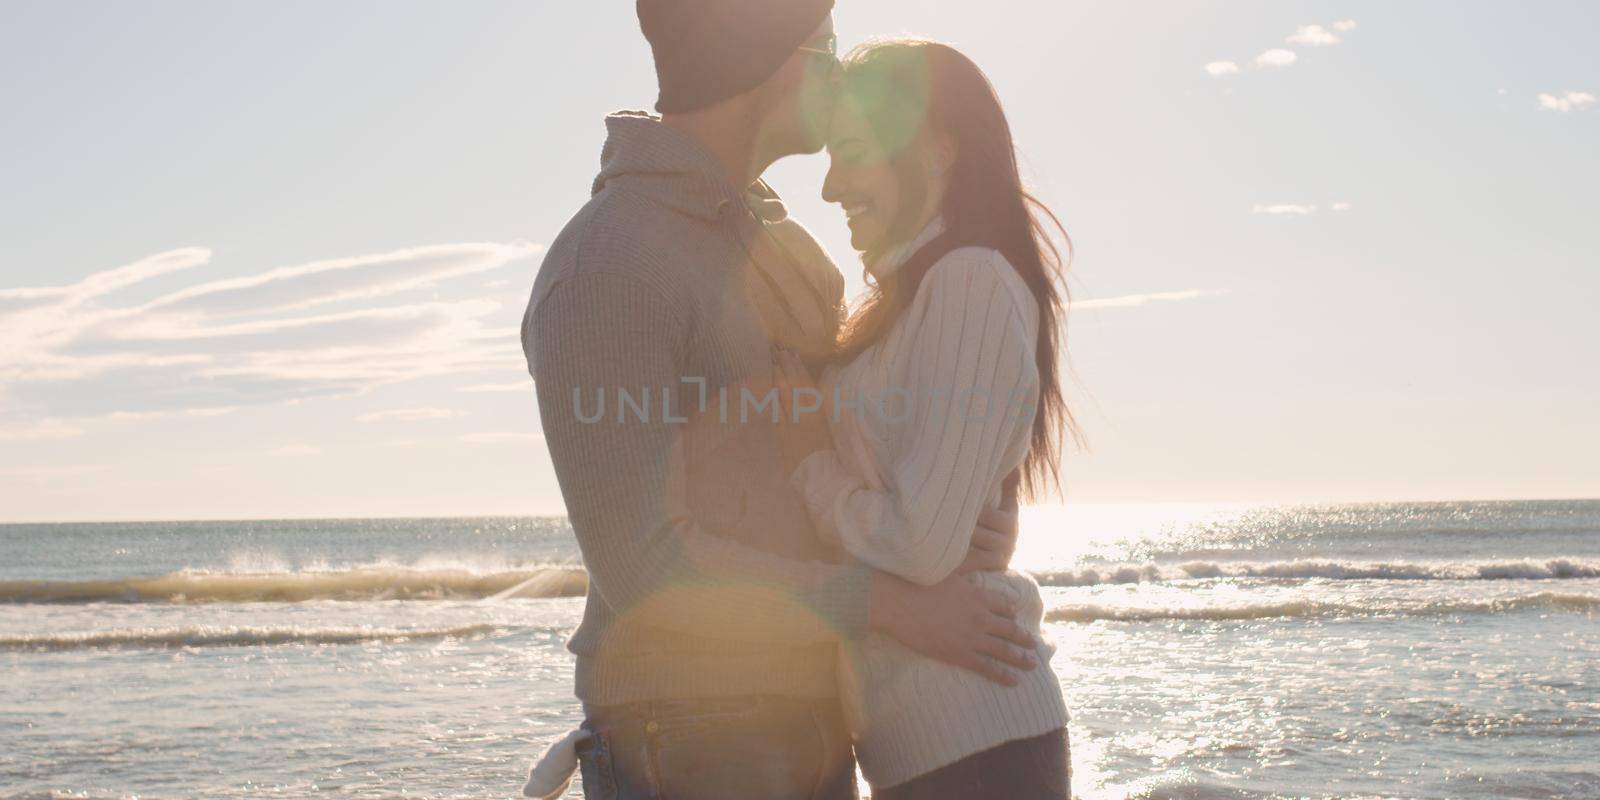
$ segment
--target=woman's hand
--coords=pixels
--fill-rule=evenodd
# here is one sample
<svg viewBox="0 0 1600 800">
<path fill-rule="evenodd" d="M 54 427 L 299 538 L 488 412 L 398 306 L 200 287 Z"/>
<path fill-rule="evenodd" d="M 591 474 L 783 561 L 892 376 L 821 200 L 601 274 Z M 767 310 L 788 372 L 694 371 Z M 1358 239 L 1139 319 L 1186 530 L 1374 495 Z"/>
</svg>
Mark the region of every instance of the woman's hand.
<svg viewBox="0 0 1600 800">
<path fill-rule="evenodd" d="M 1006 571 L 1016 551 L 1019 528 L 1019 517 L 1015 507 L 999 509 L 985 509 L 981 511 L 966 558 L 957 570 L 957 574 L 965 574 L 982 571 Z"/>
<path fill-rule="evenodd" d="M 832 449 L 833 444 L 824 414 L 826 406 L 808 370 L 795 354 L 785 348 L 774 346 L 773 357 L 775 380 L 782 417 L 781 431 L 787 471 L 791 475 L 804 459 L 818 451 Z"/>
</svg>

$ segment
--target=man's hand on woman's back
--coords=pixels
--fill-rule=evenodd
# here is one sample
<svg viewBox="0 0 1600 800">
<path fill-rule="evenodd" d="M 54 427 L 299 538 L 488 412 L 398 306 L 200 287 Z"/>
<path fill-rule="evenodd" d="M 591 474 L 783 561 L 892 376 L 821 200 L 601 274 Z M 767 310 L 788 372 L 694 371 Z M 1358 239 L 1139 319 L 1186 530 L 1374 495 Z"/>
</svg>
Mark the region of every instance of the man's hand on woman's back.
<svg viewBox="0 0 1600 800">
<path fill-rule="evenodd" d="M 1033 654 L 1039 642 L 1015 621 L 1016 606 L 1002 594 L 979 586 L 963 574 L 953 574 L 940 583 L 926 587 L 880 571 L 873 573 L 869 605 L 869 627 L 894 638 L 915 652 L 972 671 L 1003 686 L 1015 686 L 1018 681 L 1011 667 L 1030 671 L 1039 665 Z"/>
</svg>

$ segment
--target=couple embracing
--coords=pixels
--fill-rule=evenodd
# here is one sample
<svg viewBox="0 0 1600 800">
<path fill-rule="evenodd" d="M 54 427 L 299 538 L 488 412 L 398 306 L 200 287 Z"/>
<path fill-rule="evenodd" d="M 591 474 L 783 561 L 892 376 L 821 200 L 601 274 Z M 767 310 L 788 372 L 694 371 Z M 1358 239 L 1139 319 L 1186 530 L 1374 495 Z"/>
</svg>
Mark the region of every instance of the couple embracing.
<svg viewBox="0 0 1600 800">
<path fill-rule="evenodd" d="M 1022 188 L 1009 126 L 989 81 L 967 57 L 945 44 L 911 39 L 875 41 L 837 58 L 830 0 L 637 0 L 638 19 L 655 57 L 660 113 L 612 113 L 592 196 L 551 245 L 534 285 L 521 332 L 546 439 L 590 581 L 583 620 L 569 641 L 584 720 L 532 769 L 525 795 L 557 797 L 579 769 L 586 798 L 855 799 L 857 762 L 875 798 L 1069 798 L 1068 715 L 1040 628 L 1043 610 L 1037 583 L 1008 565 L 1016 544 L 1018 496 L 1033 497 L 1056 483 L 1061 436 L 1072 429 L 1057 370 L 1064 301 L 1058 289 L 1060 260 L 1045 228 L 1056 220 Z M 842 206 L 868 276 L 869 294 L 846 311 L 842 274 L 760 177 L 776 159 L 826 149 L 831 160 L 823 197 Z"/>
</svg>

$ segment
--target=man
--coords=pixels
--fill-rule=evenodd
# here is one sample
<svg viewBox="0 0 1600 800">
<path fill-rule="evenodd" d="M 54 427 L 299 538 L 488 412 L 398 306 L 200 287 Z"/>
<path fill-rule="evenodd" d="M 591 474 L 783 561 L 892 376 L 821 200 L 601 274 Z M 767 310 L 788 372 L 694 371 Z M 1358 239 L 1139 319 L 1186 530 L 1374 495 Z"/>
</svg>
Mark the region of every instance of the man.
<svg viewBox="0 0 1600 800">
<path fill-rule="evenodd" d="M 838 647 L 876 629 L 913 649 L 1010 684 L 1007 666 L 1030 670 L 1031 637 L 1013 622 L 1009 603 L 958 576 L 926 588 L 869 568 L 820 543 L 783 467 L 769 349 L 775 341 L 801 353 L 824 353 L 834 336 L 843 287 L 839 272 L 758 177 L 777 158 L 821 150 L 836 70 L 830 0 L 639 0 L 637 12 L 658 70 L 660 118 L 634 111 L 612 114 L 593 195 L 551 245 L 533 289 L 521 331 L 548 445 L 589 576 L 586 614 L 567 646 L 577 657 L 575 683 L 587 719 L 575 741 L 590 798 L 856 798 L 853 757 L 838 701 Z M 971 555 L 973 568 L 1003 568 L 1014 545 L 1014 526 L 988 519 Z"/>
</svg>

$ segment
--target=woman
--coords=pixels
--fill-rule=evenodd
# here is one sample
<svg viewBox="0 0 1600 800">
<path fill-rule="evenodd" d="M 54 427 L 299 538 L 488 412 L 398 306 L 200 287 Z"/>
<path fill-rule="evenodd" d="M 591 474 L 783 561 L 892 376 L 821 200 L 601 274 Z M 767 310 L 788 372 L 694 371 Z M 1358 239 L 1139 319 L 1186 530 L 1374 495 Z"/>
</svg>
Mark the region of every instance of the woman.
<svg viewBox="0 0 1600 800">
<path fill-rule="evenodd" d="M 831 162 L 823 199 L 842 205 L 872 283 L 872 293 L 844 324 L 837 353 L 814 384 L 798 356 L 781 350 L 775 355 L 785 408 L 785 446 L 798 487 L 821 535 L 835 539 L 860 560 L 918 583 L 933 584 L 960 570 L 979 513 L 1003 503 L 1008 475 L 1020 468 L 1024 496 L 1035 497 L 1058 480 L 1059 435 L 1077 429 L 1064 404 L 1056 366 L 1063 301 L 1056 287 L 1060 264 L 1042 221 L 1059 222 L 1021 186 L 1009 125 L 987 77 L 969 59 L 948 45 L 922 40 L 892 40 L 865 44 L 849 54 L 829 143 Z M 915 653 L 876 633 L 843 658 L 841 680 L 860 764 L 877 800 L 992 797 L 1069 798 L 1068 716 L 1057 679 L 1048 667 L 1018 673 L 1009 687 Z M 1019 624 L 1039 637 L 1043 608 L 1037 583 L 1020 571 L 978 571 L 970 577 L 1017 600 Z M 1046 666 L 1055 647 L 1046 642 L 1034 654 Z"/>
</svg>

